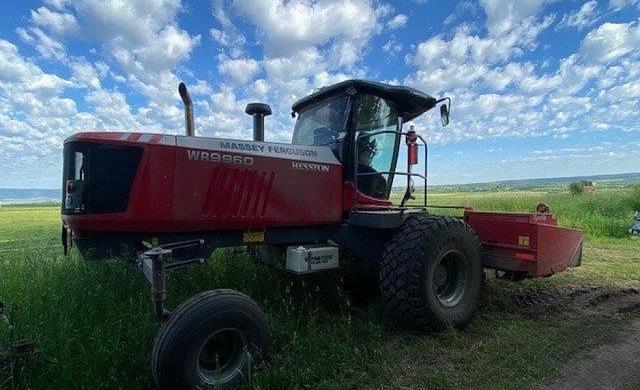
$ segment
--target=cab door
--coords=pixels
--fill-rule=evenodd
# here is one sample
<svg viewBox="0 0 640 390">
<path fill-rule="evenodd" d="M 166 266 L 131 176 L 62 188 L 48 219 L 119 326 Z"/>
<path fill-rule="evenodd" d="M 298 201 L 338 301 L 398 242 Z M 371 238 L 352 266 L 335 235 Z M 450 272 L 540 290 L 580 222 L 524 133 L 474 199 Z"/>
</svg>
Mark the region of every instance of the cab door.
<svg viewBox="0 0 640 390">
<path fill-rule="evenodd" d="M 393 103 L 375 95 L 362 94 L 356 97 L 353 109 L 353 150 L 354 182 L 360 196 L 358 203 L 366 203 L 382 205 L 390 205 L 389 200 L 394 180 L 394 172 L 396 168 L 400 138 L 397 129 L 399 115 Z"/>
</svg>

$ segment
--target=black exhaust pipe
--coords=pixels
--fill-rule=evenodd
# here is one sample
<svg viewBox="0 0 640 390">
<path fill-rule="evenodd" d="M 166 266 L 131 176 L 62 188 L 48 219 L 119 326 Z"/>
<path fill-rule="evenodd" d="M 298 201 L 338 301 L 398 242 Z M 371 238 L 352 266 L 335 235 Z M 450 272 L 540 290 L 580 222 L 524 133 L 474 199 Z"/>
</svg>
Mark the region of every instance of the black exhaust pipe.
<svg viewBox="0 0 640 390">
<path fill-rule="evenodd" d="M 181 82 L 178 89 L 181 97 L 185 106 L 185 120 L 186 136 L 195 136 L 194 125 L 193 103 L 187 89 L 186 85 L 182 82 Z"/>
<path fill-rule="evenodd" d="M 262 103 L 248 103 L 245 109 L 246 113 L 253 116 L 253 141 L 264 141 L 264 117 L 272 114 L 271 108 L 268 104 Z"/>
</svg>

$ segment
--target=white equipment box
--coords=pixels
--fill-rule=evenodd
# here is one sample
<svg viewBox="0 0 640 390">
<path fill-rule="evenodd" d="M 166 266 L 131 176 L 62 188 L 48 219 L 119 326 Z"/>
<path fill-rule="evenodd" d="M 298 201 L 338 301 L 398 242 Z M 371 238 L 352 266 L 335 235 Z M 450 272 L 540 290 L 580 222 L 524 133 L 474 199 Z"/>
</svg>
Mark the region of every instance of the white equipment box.
<svg viewBox="0 0 640 390">
<path fill-rule="evenodd" d="M 302 274 L 331 269 L 339 268 L 339 252 L 338 247 L 322 245 L 306 245 L 304 246 L 288 246 L 286 252 L 286 269 L 291 272 L 298 274 Z"/>
</svg>

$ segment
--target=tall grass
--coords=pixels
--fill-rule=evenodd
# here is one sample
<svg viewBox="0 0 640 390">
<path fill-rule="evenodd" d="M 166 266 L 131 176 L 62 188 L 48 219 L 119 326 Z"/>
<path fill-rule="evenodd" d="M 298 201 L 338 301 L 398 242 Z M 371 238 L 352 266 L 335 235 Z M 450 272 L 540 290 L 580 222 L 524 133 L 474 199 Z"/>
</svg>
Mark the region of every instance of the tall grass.
<svg viewBox="0 0 640 390">
<path fill-rule="evenodd" d="M 522 388 L 558 373 L 559 365 L 575 352 L 611 337 L 623 320 L 615 318 L 554 312 L 535 317 L 518 311 L 510 297 L 522 287 L 489 279 L 483 294 L 479 315 L 464 332 L 448 332 L 438 335 L 418 335 L 398 329 L 386 318 L 377 303 L 354 309 L 341 287 L 341 273 L 326 273 L 300 278 L 249 261 L 243 253 L 229 250 L 216 252 L 208 264 L 170 275 L 168 282 L 168 307 L 172 308 L 197 292 L 217 288 L 234 288 L 253 296 L 267 314 L 272 339 L 264 360 L 251 385 L 258 388 L 357 388 L 361 387 Z M 74 251 L 68 258 L 62 255 L 59 240 L 59 207 L 2 207 L 0 211 L 0 299 L 12 314 L 13 331 L 0 319 L 0 350 L 6 350 L 12 339 L 34 339 L 40 353 L 17 363 L 13 375 L 18 388 L 152 388 L 148 354 L 159 326 L 152 314 L 148 283 L 131 265 L 115 261 L 87 264 Z M 545 202 L 559 215 L 560 223 L 584 229 L 589 237 L 623 237 L 634 208 L 640 208 L 639 187 L 631 191 L 603 191 L 578 197 L 555 193 L 434 194 L 429 201 L 438 204 L 464 204 L 485 210 L 532 211 L 538 202 Z M 640 286 L 640 274 L 629 271 L 640 259 L 632 259 L 635 250 L 625 247 L 616 250 L 615 260 L 599 258 L 609 253 L 601 249 L 597 256 L 586 250 L 584 267 L 539 283 L 618 283 L 625 286 Z M 0 369 L 0 384 L 9 375 Z"/>
<path fill-rule="evenodd" d="M 632 188 L 622 189 L 603 190 L 575 196 L 568 193 L 556 192 L 529 192 L 475 193 L 436 194 L 429 195 L 429 204 L 442 205 L 451 204 L 469 206 L 479 210 L 485 210 L 515 212 L 533 212 L 538 203 L 546 203 L 558 218 L 558 222 L 562 225 L 581 229 L 585 232 L 587 239 L 612 238 L 620 238 L 629 237 L 627 232 L 632 221 L 633 212 L 640 209 L 640 183 Z M 433 209 L 433 213 L 439 213 L 441 209 Z"/>
<path fill-rule="evenodd" d="M 632 188 L 631 198 L 631 202 L 630 203 L 632 208 L 637 211 L 640 211 L 640 182 L 637 182 Z"/>
</svg>

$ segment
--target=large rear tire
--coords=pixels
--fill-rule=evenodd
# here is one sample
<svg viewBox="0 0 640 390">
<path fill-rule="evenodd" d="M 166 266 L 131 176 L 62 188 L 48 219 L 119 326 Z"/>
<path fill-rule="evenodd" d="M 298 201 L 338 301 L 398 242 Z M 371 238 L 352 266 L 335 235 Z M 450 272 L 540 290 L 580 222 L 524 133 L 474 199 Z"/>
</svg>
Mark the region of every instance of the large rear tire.
<svg viewBox="0 0 640 390">
<path fill-rule="evenodd" d="M 265 315 L 256 303 L 249 297 L 236 291 L 220 289 L 201 293 L 189 299 L 179 306 L 160 330 L 155 341 L 152 354 L 152 371 L 155 382 L 159 389 L 223 388 L 248 382 L 252 365 L 266 346 L 268 338 L 268 331 Z"/>
<path fill-rule="evenodd" d="M 387 310 L 399 324 L 414 329 L 440 331 L 450 326 L 461 327 L 467 324 L 475 314 L 481 288 L 482 269 L 479 242 L 473 230 L 460 219 L 424 215 L 408 218 L 399 231 L 387 244 L 383 255 L 380 274 L 380 284 L 383 302 Z"/>
</svg>

